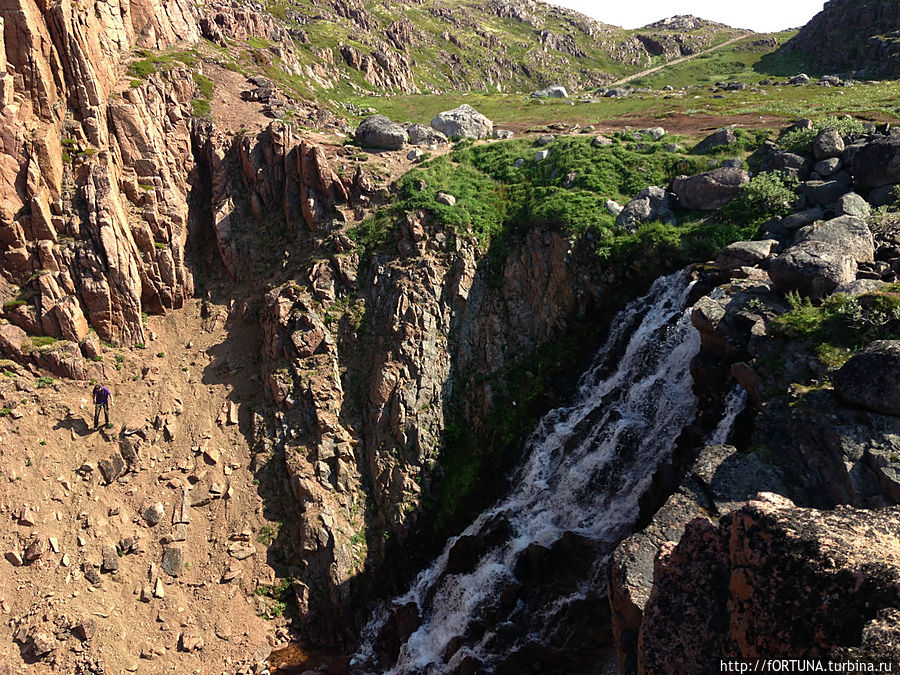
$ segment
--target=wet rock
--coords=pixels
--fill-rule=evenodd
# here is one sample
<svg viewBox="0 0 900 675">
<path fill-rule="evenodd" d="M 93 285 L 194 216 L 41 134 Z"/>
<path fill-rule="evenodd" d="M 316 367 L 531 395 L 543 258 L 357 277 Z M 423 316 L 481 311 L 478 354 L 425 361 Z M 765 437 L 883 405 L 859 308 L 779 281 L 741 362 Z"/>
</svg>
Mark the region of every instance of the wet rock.
<svg viewBox="0 0 900 675">
<path fill-rule="evenodd" d="M 422 623 L 416 603 L 410 602 L 404 605 L 393 608 L 389 619 L 381 629 L 375 643 L 376 650 L 382 657 L 382 662 L 391 663 L 396 662 L 401 647 Z"/>
<path fill-rule="evenodd" d="M 840 398 L 853 405 L 889 415 L 900 416 L 900 341 L 892 340 L 883 340 L 872 343 L 850 359 L 834 376 L 835 390 Z"/>
<path fill-rule="evenodd" d="M 677 197 L 679 202 L 684 208 L 692 210 L 714 210 L 720 208 L 735 198 L 739 193 L 741 185 L 748 183 L 750 179 L 748 172 L 738 168 L 722 167 L 690 177 L 680 176 L 672 182 L 672 191 Z"/>
<path fill-rule="evenodd" d="M 397 150 L 403 147 L 408 139 L 407 131 L 400 125 L 392 121 L 384 115 L 374 115 L 363 120 L 360 124 L 355 133 L 356 142 L 362 147 L 367 148 L 393 150 Z"/>
<path fill-rule="evenodd" d="M 857 262 L 841 248 L 824 241 L 808 240 L 793 245 L 773 260 L 768 270 L 769 276 L 782 292 L 795 291 L 815 299 L 819 299 L 828 295 L 836 288 L 855 279 L 857 270 Z"/>
</svg>

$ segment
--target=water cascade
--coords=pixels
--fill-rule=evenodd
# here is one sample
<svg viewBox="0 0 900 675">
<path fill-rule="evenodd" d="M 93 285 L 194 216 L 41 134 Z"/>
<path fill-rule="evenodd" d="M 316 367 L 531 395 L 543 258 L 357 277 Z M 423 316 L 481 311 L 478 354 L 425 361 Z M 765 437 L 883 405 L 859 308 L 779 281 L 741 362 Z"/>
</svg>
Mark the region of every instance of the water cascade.
<svg viewBox="0 0 900 675">
<path fill-rule="evenodd" d="M 685 307 L 692 284 L 686 271 L 658 279 L 646 296 L 629 304 L 614 320 L 609 338 L 580 382 L 573 403 L 547 413 L 526 442 L 525 459 L 513 478 L 508 494 L 480 516 L 459 536 L 449 540 L 440 556 L 418 576 L 408 591 L 375 614 L 363 632 L 363 644 L 355 660 L 360 667 L 395 673 L 450 673 L 472 665 L 490 670 L 510 654 L 546 640 L 546 632 L 557 622 L 571 621 L 573 608 L 591 614 L 591 593 L 599 599 L 605 591 L 602 564 L 618 541 L 630 532 L 639 513 L 639 499 L 645 493 L 658 466 L 669 459 L 682 429 L 695 418 L 697 402 L 691 390 L 690 361 L 699 349 L 699 338 L 689 319 L 690 309 Z M 384 632 L 401 607 L 414 618 L 397 653 L 385 655 Z M 743 403 L 736 394 L 728 410 L 736 411 Z M 727 429 L 721 424 L 715 439 L 727 437 Z M 581 570 L 573 561 L 590 560 Z M 573 551 L 564 564 L 557 560 Z"/>
</svg>

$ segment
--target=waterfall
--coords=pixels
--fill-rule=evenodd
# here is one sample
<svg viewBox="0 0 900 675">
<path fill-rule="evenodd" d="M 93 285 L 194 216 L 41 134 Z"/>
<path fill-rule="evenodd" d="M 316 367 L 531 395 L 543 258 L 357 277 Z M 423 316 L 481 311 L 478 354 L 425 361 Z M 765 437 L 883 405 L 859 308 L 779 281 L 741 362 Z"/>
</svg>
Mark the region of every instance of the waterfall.
<svg viewBox="0 0 900 675">
<path fill-rule="evenodd" d="M 720 421 L 716 428 L 709 437 L 706 442 L 707 445 L 721 445 L 727 443 L 731 434 L 736 420 L 739 414 L 745 409 L 748 398 L 746 391 L 739 385 L 735 385 L 726 398 L 724 412 Z"/>
<path fill-rule="evenodd" d="M 669 459 L 681 430 L 695 417 L 697 402 L 691 391 L 690 361 L 700 346 L 685 306 L 692 284 L 686 271 L 656 280 L 646 296 L 629 304 L 613 321 L 610 335 L 588 371 L 582 376 L 573 403 L 547 413 L 526 442 L 525 459 L 517 471 L 508 494 L 481 515 L 458 537 L 452 538 L 432 565 L 419 574 L 408 591 L 374 616 L 364 630 L 356 665 L 375 668 L 377 636 L 390 618 L 390 609 L 414 603 L 422 621 L 402 646 L 392 673 L 451 672 L 467 657 L 487 667 L 504 652 L 497 649 L 497 599 L 516 579 L 515 568 L 524 551 L 535 545 L 550 548 L 565 536 L 596 543 L 603 558 L 633 527 L 642 498 L 659 464 Z M 585 596 L 598 581 L 589 574 L 562 595 L 519 601 L 501 611 L 499 623 L 515 626 L 514 640 L 533 640 L 558 611 Z M 470 570 L 447 569 L 455 545 L 465 537 L 491 541 Z M 490 606 L 492 622 L 482 621 L 473 628 L 474 618 L 485 615 Z M 500 541 L 496 541 L 497 522 L 502 523 Z"/>
</svg>

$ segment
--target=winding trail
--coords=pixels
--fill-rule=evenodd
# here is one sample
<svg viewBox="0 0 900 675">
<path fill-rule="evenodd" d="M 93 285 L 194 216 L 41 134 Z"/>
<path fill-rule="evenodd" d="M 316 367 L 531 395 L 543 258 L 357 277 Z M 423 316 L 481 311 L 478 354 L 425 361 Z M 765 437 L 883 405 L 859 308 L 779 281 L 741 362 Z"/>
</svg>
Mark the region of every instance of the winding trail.
<svg viewBox="0 0 900 675">
<path fill-rule="evenodd" d="M 747 38 L 750 34 L 744 34 L 730 39 L 724 42 L 702 51 L 689 55 L 681 57 L 652 68 L 636 73 L 610 83 L 607 87 L 612 87 L 628 83 L 633 80 L 659 71 L 665 68 L 685 62 L 720 49 L 728 45 Z"/>
</svg>

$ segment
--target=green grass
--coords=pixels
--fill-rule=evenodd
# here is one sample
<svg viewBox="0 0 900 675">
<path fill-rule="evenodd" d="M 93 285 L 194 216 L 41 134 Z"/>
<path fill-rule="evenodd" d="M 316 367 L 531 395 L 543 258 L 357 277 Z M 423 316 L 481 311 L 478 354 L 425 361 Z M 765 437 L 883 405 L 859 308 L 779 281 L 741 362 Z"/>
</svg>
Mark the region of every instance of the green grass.
<svg viewBox="0 0 900 675">
<path fill-rule="evenodd" d="M 900 284 L 895 283 L 884 286 L 879 290 L 856 297 L 840 294 L 830 296 L 818 304 L 792 293 L 787 296 L 791 310 L 773 319 L 772 326 L 775 332 L 788 338 L 801 340 L 812 348 L 820 360 L 829 368 L 839 367 L 854 353 L 872 341 L 882 339 L 900 339 Z"/>
<path fill-rule="evenodd" d="M 821 131 L 827 128 L 834 128 L 844 137 L 853 134 L 864 133 L 865 130 L 861 121 L 851 117 L 825 117 L 814 122 L 811 129 L 796 129 L 787 131 L 778 140 L 779 145 L 788 151 L 800 154 L 811 154 L 816 137 Z"/>
<path fill-rule="evenodd" d="M 211 99 L 212 97 L 215 86 L 212 80 L 202 74 L 194 72 L 192 75 L 193 80 L 198 86 L 200 94 L 200 98 Z"/>
<path fill-rule="evenodd" d="M 349 95 L 344 98 L 362 109 L 372 108 L 394 120 L 418 122 L 428 124 L 437 113 L 468 103 L 493 120 L 496 127 L 513 126 L 517 128 L 555 123 L 598 124 L 610 120 L 626 120 L 630 117 L 639 118 L 643 124 L 649 118 L 665 128 L 667 118 L 674 115 L 694 115 L 776 117 L 788 123 L 802 117 L 816 118 L 846 113 L 865 119 L 889 120 L 900 117 L 900 99 L 896 95 L 898 81 L 884 81 L 873 84 L 861 84 L 848 88 L 808 86 L 766 87 L 764 93 L 747 90 L 721 93 L 721 99 L 711 99 L 706 89 L 691 90 L 668 99 L 665 92 L 638 93 L 624 98 L 602 98 L 587 102 L 576 101 L 574 106 L 558 100 L 550 100 L 542 104 L 521 94 L 472 93 L 450 92 L 439 95 L 427 94 L 415 95 L 371 96 Z M 772 126 L 770 121 L 761 121 L 759 126 Z"/>
<path fill-rule="evenodd" d="M 194 116 L 202 118 L 211 118 L 211 104 L 209 100 L 201 98 L 192 100 L 192 109 Z"/>
<path fill-rule="evenodd" d="M 37 383 L 37 388 L 43 388 L 47 387 L 52 386 L 55 382 L 54 378 L 49 376 L 43 376 L 38 378 Z"/>
<path fill-rule="evenodd" d="M 59 341 L 57 338 L 49 336 L 31 336 L 29 339 L 32 346 L 36 348 L 41 348 L 51 346 Z"/>
<path fill-rule="evenodd" d="M 158 52 L 151 50 L 142 50 L 137 53 L 142 57 L 129 64 L 127 71 L 128 75 L 136 81 L 145 79 L 157 72 L 165 72 L 180 64 L 193 68 L 199 63 L 199 56 L 196 49 L 164 52 Z M 131 86 L 136 86 L 134 81 Z"/>
</svg>

